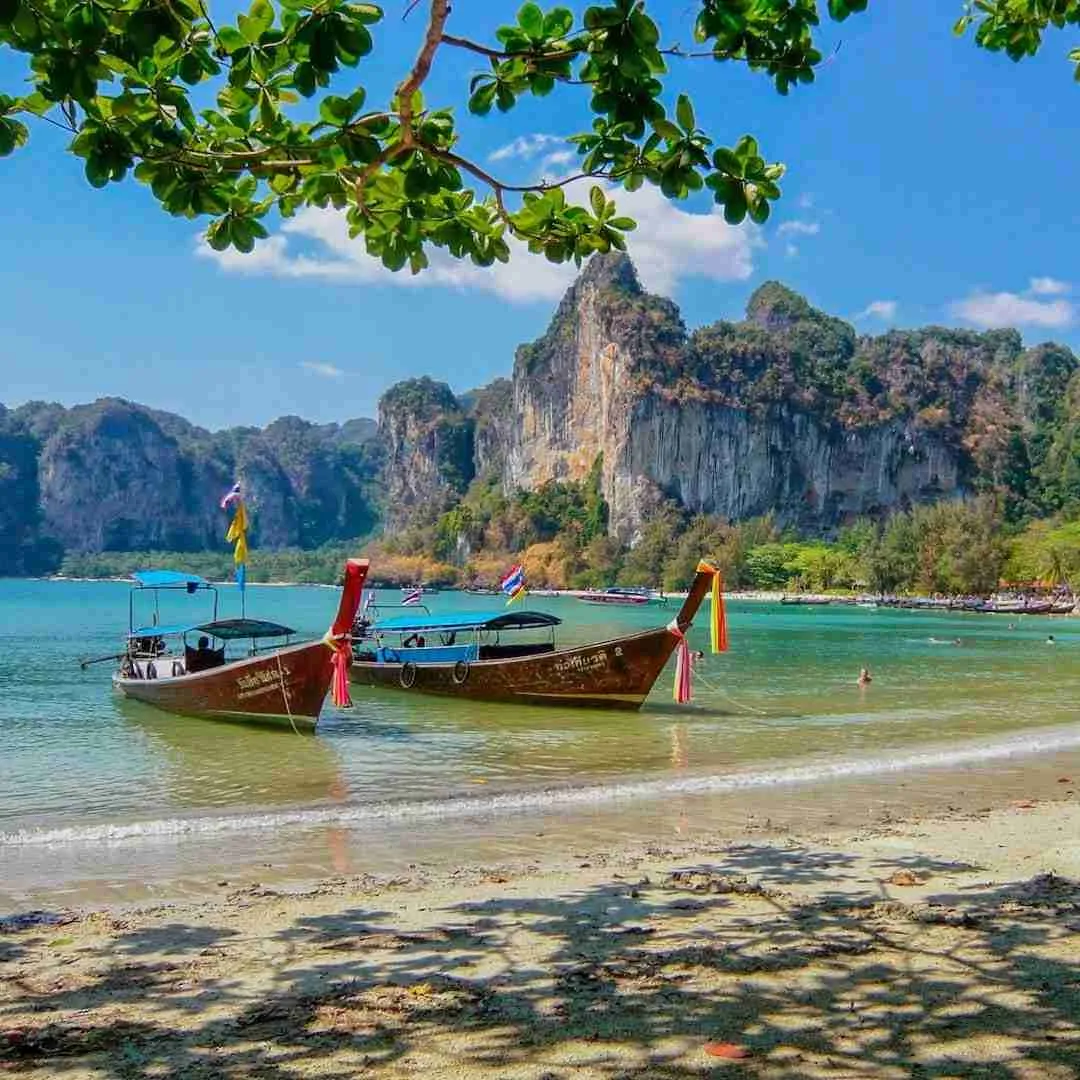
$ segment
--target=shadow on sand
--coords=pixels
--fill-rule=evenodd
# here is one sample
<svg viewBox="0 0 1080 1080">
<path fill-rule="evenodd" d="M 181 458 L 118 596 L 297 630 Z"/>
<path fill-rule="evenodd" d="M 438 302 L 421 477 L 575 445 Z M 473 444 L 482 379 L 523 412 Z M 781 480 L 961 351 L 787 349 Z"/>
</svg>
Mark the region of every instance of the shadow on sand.
<svg viewBox="0 0 1080 1080">
<path fill-rule="evenodd" d="M 273 908 L 293 900 L 265 893 L 235 894 L 216 926 L 212 915 L 140 929 L 97 916 L 98 930 L 63 938 L 72 927 L 26 926 L 0 935 L 0 1064 L 14 1076 L 225 1077 L 279 1078 L 432 1075 L 512 1078 L 745 1076 L 779 1078 L 830 1077 L 1010 1080 L 1075 1077 L 1080 1067 L 1080 883 L 1046 874 L 1015 885 L 958 889 L 914 904 L 845 887 L 851 856 L 745 845 L 650 881 L 618 878 L 554 896 L 530 896 L 528 878 L 451 903 L 405 916 L 359 906 L 275 921 Z M 717 1061 L 701 1049 L 710 1039 L 736 1043 L 748 1052 L 742 1061 Z M 880 867 L 932 873 L 957 864 L 899 860 Z M 236 909 L 248 906 L 255 915 L 244 924 Z"/>
</svg>

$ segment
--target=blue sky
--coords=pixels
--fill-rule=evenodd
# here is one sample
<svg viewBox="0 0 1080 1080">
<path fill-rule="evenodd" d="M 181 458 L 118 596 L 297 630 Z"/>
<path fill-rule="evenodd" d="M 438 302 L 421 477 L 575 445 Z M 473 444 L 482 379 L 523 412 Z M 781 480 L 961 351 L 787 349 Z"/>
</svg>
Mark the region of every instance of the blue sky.
<svg viewBox="0 0 1080 1080">
<path fill-rule="evenodd" d="M 950 33 L 961 4 L 873 2 L 869 13 L 824 28 L 826 48 L 841 47 L 814 84 L 781 99 L 761 75 L 704 60 L 675 62 L 670 91 L 692 94 L 700 126 L 729 146 L 747 130 L 758 136 L 767 157 L 788 163 L 785 194 L 766 227 L 729 230 L 703 198 L 674 207 L 647 193 L 617 201 L 642 221 L 630 244 L 646 285 L 677 300 L 690 327 L 741 315 L 750 292 L 764 280 L 779 279 L 868 333 L 929 323 L 970 326 L 1018 325 L 1029 343 L 1053 338 L 1080 347 L 1073 293 L 1080 204 L 1074 195 L 1080 152 L 1074 119 L 1080 94 L 1064 57 L 1073 40 L 1052 33 L 1038 58 L 1016 65 Z M 329 215 L 309 214 L 290 224 L 253 257 L 210 258 L 198 249 L 199 224 L 168 217 L 136 182 L 97 191 L 86 185 L 79 161 L 63 152 L 63 133 L 37 124 L 28 148 L 0 161 L 5 257 L 0 265 L 0 400 L 11 406 L 36 397 L 70 404 L 114 394 L 176 411 L 209 428 L 265 422 L 289 412 L 322 422 L 374 414 L 379 393 L 401 378 L 428 373 L 463 391 L 511 371 L 515 346 L 540 334 L 571 271 L 521 257 L 492 275 L 447 263 L 419 284 L 385 276 Z M 426 87 L 428 104 L 457 104 L 463 152 L 510 180 L 565 170 L 561 137 L 588 127 L 585 90 L 569 86 L 503 115 L 470 118 L 463 106 L 472 57 L 445 48 Z M 403 0 L 390 0 L 373 56 L 353 75 L 369 89 L 369 105 L 382 99 L 408 66 L 423 28 L 420 8 L 403 23 Z M 452 31 L 483 39 L 517 4 L 461 2 L 452 15 Z M 649 4 L 671 40 L 690 43 L 688 0 Z M 18 92 L 21 59 L 0 53 L 0 91 Z"/>
</svg>

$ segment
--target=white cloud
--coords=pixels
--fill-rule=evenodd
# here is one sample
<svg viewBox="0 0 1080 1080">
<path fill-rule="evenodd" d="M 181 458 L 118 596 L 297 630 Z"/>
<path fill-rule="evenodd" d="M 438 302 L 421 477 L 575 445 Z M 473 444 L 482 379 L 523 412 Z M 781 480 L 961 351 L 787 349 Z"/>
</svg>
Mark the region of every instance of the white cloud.
<svg viewBox="0 0 1080 1080">
<path fill-rule="evenodd" d="M 577 155 L 571 150 L 559 150 L 546 154 L 540 163 L 541 174 L 546 175 L 544 170 L 549 169 L 554 166 L 565 166 L 571 163 L 575 160 Z"/>
<path fill-rule="evenodd" d="M 514 159 L 531 160 L 552 147 L 558 145 L 566 146 L 566 137 L 540 133 L 518 136 L 512 142 L 497 149 L 488 156 L 488 161 L 500 161 Z"/>
<path fill-rule="evenodd" d="M 819 234 L 821 226 L 818 222 L 795 220 L 782 222 L 777 230 L 779 235 L 802 235 L 811 236 Z"/>
<path fill-rule="evenodd" d="M 1049 277 L 1032 277 L 1029 290 L 1034 295 L 1060 295 L 1069 293 L 1071 289 L 1069 283 Z"/>
<path fill-rule="evenodd" d="M 386 284 L 404 287 L 439 287 L 490 292 L 516 303 L 558 299 L 578 272 L 573 263 L 556 265 L 539 256 L 530 256 L 524 246 L 513 242 L 510 264 L 486 268 L 455 259 L 439 249 L 429 249 L 430 267 L 418 275 L 387 271 L 378 260 L 368 255 L 362 238 L 350 239 L 344 215 L 331 209 L 306 208 L 284 223 L 280 233 L 260 242 L 252 254 L 244 255 L 232 249 L 217 253 L 201 242 L 197 252 L 228 272 L 291 278 L 318 278 L 360 284 Z M 747 280 L 753 271 L 753 251 L 764 244 L 753 226 L 727 226 L 718 207 L 700 214 L 681 210 L 651 186 L 632 192 L 608 189 L 609 196 L 615 198 L 619 213 L 635 218 L 639 228 L 627 235 L 628 247 L 645 289 L 670 296 L 680 279 L 694 275 L 719 281 Z M 589 182 L 582 181 L 568 186 L 568 199 L 587 203 Z"/>
<path fill-rule="evenodd" d="M 310 361 L 301 361 L 299 366 L 306 370 L 327 378 L 342 378 L 346 373 L 341 369 L 331 364 L 322 362 Z"/>
<path fill-rule="evenodd" d="M 897 310 L 897 302 L 893 300 L 875 300 L 870 303 L 864 309 L 854 316 L 855 319 L 875 318 L 891 322 L 895 317 Z"/>
<path fill-rule="evenodd" d="M 1059 328 L 1069 326 L 1074 322 L 1076 313 L 1072 304 L 1064 299 L 1042 301 L 1015 293 L 1005 292 L 993 293 L 977 292 L 964 300 L 955 302 L 949 306 L 950 314 L 985 329 L 1021 326 L 1031 326 L 1047 328 Z"/>
</svg>

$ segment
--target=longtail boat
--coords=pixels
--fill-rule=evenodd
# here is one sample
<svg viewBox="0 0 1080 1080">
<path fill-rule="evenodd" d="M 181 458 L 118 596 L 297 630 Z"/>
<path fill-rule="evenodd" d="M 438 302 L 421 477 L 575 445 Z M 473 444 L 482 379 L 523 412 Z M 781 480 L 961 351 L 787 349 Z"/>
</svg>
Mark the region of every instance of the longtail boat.
<svg viewBox="0 0 1080 1080">
<path fill-rule="evenodd" d="M 136 571 L 129 606 L 129 633 L 113 683 L 119 693 L 171 713 L 206 718 L 289 726 L 296 730 L 313 731 L 332 680 L 349 660 L 349 638 L 368 568 L 367 560 L 348 560 L 336 619 L 324 639 L 290 643 L 295 630 L 280 624 L 257 619 L 217 619 L 217 588 L 197 575 L 168 570 Z M 201 622 L 162 625 L 156 620 L 161 592 L 182 591 L 190 595 L 209 593 L 213 596 L 213 618 Z M 136 625 L 136 599 L 147 591 L 153 595 L 155 619 L 147 625 Z"/>
<path fill-rule="evenodd" d="M 356 684 L 480 700 L 634 710 L 641 706 L 673 652 L 679 649 L 675 700 L 689 700 L 690 658 L 685 636 L 710 588 L 713 592 L 713 651 L 726 649 L 726 628 L 718 572 L 710 564 L 702 562 L 678 615 L 666 626 L 578 647 L 557 649 L 553 633 L 562 620 L 550 614 L 529 610 L 444 614 L 419 613 L 366 625 L 354 637 L 350 680 Z M 527 631 L 539 632 L 540 641 L 505 640 Z"/>
<path fill-rule="evenodd" d="M 589 590 L 579 594 L 578 599 L 584 602 L 598 604 L 627 605 L 645 605 L 651 603 L 666 605 L 667 601 L 665 597 L 648 589 L 640 588 L 611 587 L 603 590 Z"/>
</svg>

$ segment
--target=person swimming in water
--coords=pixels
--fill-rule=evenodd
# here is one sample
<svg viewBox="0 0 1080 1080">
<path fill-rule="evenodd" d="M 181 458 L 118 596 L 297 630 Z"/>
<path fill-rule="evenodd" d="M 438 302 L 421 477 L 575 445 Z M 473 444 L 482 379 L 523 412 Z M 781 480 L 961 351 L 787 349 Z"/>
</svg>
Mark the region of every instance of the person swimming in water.
<svg viewBox="0 0 1080 1080">
<path fill-rule="evenodd" d="M 1047 644 L 1053 645 L 1057 643 L 1055 640 L 1054 635 L 1050 634 L 1047 639 Z"/>
<path fill-rule="evenodd" d="M 864 687 L 872 682 L 872 678 L 867 667 L 861 668 L 857 683 L 860 687 Z"/>
</svg>

